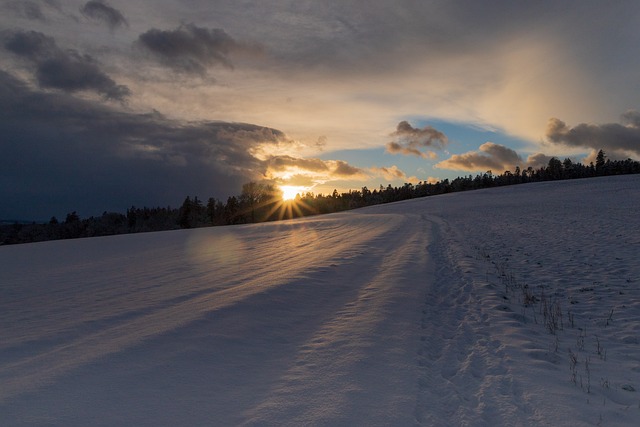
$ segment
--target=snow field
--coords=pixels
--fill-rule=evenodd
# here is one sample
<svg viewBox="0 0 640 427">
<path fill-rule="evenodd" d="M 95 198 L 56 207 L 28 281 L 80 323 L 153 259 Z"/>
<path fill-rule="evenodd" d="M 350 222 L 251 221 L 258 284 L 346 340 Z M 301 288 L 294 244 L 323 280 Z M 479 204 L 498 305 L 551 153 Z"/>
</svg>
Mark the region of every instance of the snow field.
<svg viewBox="0 0 640 427">
<path fill-rule="evenodd" d="M 463 251 L 455 253 L 453 258 L 482 301 L 479 306 L 491 325 L 487 328 L 498 339 L 502 357 L 517 385 L 512 394 L 516 403 L 518 394 L 524 397 L 524 417 L 518 416 L 521 424 L 550 425 L 635 425 L 640 416 L 640 396 L 634 391 L 640 383 L 640 356 L 638 345 L 640 288 L 640 223 L 636 214 L 640 207 L 640 180 L 636 177 L 614 177 L 606 179 L 535 184 L 522 191 L 515 187 L 473 193 L 463 204 L 473 206 L 474 221 L 449 203 L 446 219 L 452 231 L 448 247 Z"/>
<path fill-rule="evenodd" d="M 640 220 L 640 176 L 627 176 L 515 186 L 446 195 L 285 222 L 50 242 L 0 248 L 0 425 L 370 425 L 636 425 L 640 415 Z"/>
</svg>

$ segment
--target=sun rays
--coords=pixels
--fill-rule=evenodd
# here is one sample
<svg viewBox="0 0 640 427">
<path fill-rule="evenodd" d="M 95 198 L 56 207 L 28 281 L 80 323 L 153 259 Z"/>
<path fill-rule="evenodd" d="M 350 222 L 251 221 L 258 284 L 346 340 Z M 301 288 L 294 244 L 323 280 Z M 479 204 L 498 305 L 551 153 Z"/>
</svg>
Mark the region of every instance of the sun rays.
<svg viewBox="0 0 640 427">
<path fill-rule="evenodd" d="M 294 197 L 294 198 L 277 200 L 273 205 L 268 214 L 268 218 L 276 217 L 274 219 L 280 220 L 296 218 L 316 213 L 314 208 L 310 206 L 307 202 L 299 197 Z"/>
</svg>

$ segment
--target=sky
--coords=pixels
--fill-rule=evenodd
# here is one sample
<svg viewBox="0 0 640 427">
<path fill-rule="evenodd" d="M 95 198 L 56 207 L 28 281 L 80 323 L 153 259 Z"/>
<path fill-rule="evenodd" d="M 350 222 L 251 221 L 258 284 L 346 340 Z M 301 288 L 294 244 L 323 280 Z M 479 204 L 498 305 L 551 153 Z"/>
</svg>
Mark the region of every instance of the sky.
<svg viewBox="0 0 640 427">
<path fill-rule="evenodd" d="M 318 193 L 420 182 L 545 165 L 552 156 L 589 163 L 600 148 L 612 159 L 640 159 L 640 26 L 640 3 L 633 1 L 454 1 L 172 0 L 143 1 L 127 0 L 2 0 L 0 6 L 0 219 L 41 220 L 75 211 L 83 217 L 135 206 L 179 206 L 187 195 L 224 200 L 238 194 L 246 181 L 263 181 Z"/>
</svg>

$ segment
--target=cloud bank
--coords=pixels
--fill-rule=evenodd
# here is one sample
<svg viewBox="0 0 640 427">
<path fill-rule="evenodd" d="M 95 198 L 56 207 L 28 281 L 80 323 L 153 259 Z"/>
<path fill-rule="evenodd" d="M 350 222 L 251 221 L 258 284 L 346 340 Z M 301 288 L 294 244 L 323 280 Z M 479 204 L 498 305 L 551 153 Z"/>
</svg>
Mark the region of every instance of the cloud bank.
<svg viewBox="0 0 640 427">
<path fill-rule="evenodd" d="M 153 206 L 178 203 L 187 195 L 224 198 L 240 192 L 241 185 L 251 180 L 260 180 L 275 172 L 292 171 L 304 176 L 319 176 L 329 179 L 356 177 L 363 172 L 343 161 L 325 161 L 282 156 L 265 161 L 250 154 L 253 147 L 296 145 L 279 130 L 251 124 L 209 121 L 189 122 L 170 119 L 157 112 L 144 114 L 125 112 L 87 100 L 78 99 L 64 92 L 46 93 L 29 88 L 27 84 L 8 73 L 0 71 L 0 147 L 5 165 L 0 171 L 0 186 L 3 190 L 3 202 L 0 217 L 44 219 L 42 215 L 60 215 L 75 209 L 83 215 L 100 214 L 104 210 L 122 211 L 132 204 Z"/>
<path fill-rule="evenodd" d="M 261 178 L 312 183 L 339 177 L 341 190 L 362 184 L 375 185 L 378 178 L 413 179 L 405 175 L 430 176 L 433 161 L 444 152 L 452 157 L 437 164 L 442 169 L 484 172 L 544 163 L 549 158 L 540 152 L 551 147 L 554 154 L 585 152 L 602 148 L 611 156 L 638 156 L 637 137 L 640 119 L 633 110 L 616 123 L 616 113 L 640 106 L 637 86 L 640 2 L 601 3 L 545 0 L 533 2 L 452 0 L 447 2 L 327 1 L 266 2 L 262 1 L 206 0 L 140 2 L 116 0 L 8 0 L 0 4 L 0 57 L 4 89 L 23 103 L 2 100 L 3 147 L 17 165 L 21 161 L 34 177 L 41 168 L 48 185 L 62 185 L 85 194 L 88 181 L 124 201 L 131 193 L 160 195 L 165 188 L 142 191 L 143 184 L 153 187 L 155 182 L 182 198 L 194 188 L 204 188 L 198 194 L 236 194 L 238 181 Z M 454 137 L 431 127 L 413 127 L 405 118 L 497 131 L 502 137 Z M 42 194 L 32 176 L 4 173 L 16 182 L 26 182 L 21 191 Z M 333 153 L 344 153 L 354 164 L 329 159 Z M 495 141 L 469 152 L 469 143 Z M 100 175 L 91 175 L 86 164 L 93 162 Z M 390 165 L 389 154 L 395 155 L 396 171 Z M 516 144 L 532 156 L 514 151 Z M 38 160 L 46 152 L 53 161 Z M 150 179 L 155 173 L 172 178 Z M 73 186 L 69 177 L 82 177 Z M 76 161 L 67 163 L 59 152 Z M 35 100 L 48 108 L 38 110 Z"/>
<path fill-rule="evenodd" d="M 564 121 L 554 118 L 549 120 L 546 131 L 546 137 L 550 143 L 574 147 L 580 147 L 589 148 L 595 151 L 602 149 L 610 155 L 621 158 L 632 156 L 640 159 L 640 111 L 630 110 L 621 116 L 621 123 L 608 123 L 599 125 L 582 123 L 570 128 Z"/>
<path fill-rule="evenodd" d="M 501 173 L 508 170 L 514 171 L 516 166 L 523 168 L 531 167 L 535 169 L 547 165 L 552 156 L 548 156 L 541 153 L 531 154 L 526 161 L 514 150 L 506 146 L 490 142 L 486 142 L 479 147 L 478 151 L 471 151 L 461 154 L 452 155 L 450 158 L 440 162 L 435 165 L 436 168 L 471 172 L 478 172 L 491 171 L 495 173 Z"/>
</svg>

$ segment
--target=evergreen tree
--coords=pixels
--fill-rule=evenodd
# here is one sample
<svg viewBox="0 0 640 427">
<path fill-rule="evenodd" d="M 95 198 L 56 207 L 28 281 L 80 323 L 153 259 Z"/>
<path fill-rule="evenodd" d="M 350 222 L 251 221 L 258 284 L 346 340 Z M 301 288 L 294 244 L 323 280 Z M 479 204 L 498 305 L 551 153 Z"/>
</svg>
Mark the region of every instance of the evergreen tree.
<svg viewBox="0 0 640 427">
<path fill-rule="evenodd" d="M 178 223 L 181 228 L 191 228 L 191 222 L 192 202 L 189 196 L 187 196 L 182 205 L 179 211 L 179 218 Z"/>
<path fill-rule="evenodd" d="M 216 202 L 215 198 L 210 197 L 212 198 L 209 198 L 206 207 L 205 215 L 206 217 L 206 221 L 208 225 L 215 225 L 216 221 Z"/>
<path fill-rule="evenodd" d="M 563 166 L 561 161 L 555 157 L 552 157 L 549 161 L 547 166 L 546 175 L 547 179 L 556 180 L 561 179 L 563 171 Z"/>
<path fill-rule="evenodd" d="M 606 158 L 605 154 L 602 149 L 600 149 L 596 157 L 595 171 L 598 176 L 604 175 L 605 165 L 605 158 Z"/>
<path fill-rule="evenodd" d="M 230 196 L 227 200 L 224 210 L 224 218 L 226 224 L 235 224 L 240 222 L 239 207 L 238 199 L 234 196 Z"/>
</svg>

